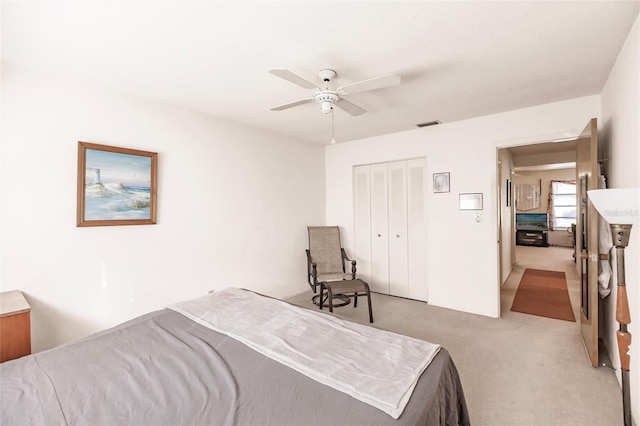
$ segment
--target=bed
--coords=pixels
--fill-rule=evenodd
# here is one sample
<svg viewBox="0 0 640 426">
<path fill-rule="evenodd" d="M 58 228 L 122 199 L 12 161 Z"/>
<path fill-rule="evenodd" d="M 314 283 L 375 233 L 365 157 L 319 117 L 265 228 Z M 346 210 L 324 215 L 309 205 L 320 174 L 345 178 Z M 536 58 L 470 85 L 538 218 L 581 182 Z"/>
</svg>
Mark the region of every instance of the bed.
<svg viewBox="0 0 640 426">
<path fill-rule="evenodd" d="M 389 386 L 397 376 L 385 371 L 398 371 L 412 361 L 395 362 L 396 353 L 414 344 L 421 348 L 421 341 L 339 319 L 327 314 L 295 306 L 241 289 L 227 290 L 155 311 L 73 343 L 0 364 L 0 425 L 27 424 L 258 425 L 470 425 L 460 378 L 450 355 L 444 348 L 436 347 L 405 396 L 406 404 L 391 414 L 373 404 L 356 391 L 358 378 L 351 380 L 351 372 L 360 368 L 381 375 L 372 382 L 364 381 L 361 391 L 366 393 L 380 382 L 383 388 L 401 388 L 403 384 Z M 336 355 L 334 346 L 351 354 L 345 366 L 339 366 L 333 381 L 317 374 L 326 374 L 323 357 Z M 399 342 L 384 343 L 386 349 L 357 350 L 357 346 L 363 342 L 375 347 L 372 337 L 377 343 L 396 338 Z M 264 332 L 264 324 L 274 322 L 289 333 L 283 340 L 271 325 Z M 333 330 L 317 334 L 305 321 Z M 236 300 L 250 298 L 249 305 L 235 304 Z M 386 358 L 389 365 L 370 365 Z M 287 366 L 281 358 L 295 360 Z M 315 353 L 302 353 L 309 346 Z M 267 343 L 261 347 L 260 338 Z"/>
</svg>

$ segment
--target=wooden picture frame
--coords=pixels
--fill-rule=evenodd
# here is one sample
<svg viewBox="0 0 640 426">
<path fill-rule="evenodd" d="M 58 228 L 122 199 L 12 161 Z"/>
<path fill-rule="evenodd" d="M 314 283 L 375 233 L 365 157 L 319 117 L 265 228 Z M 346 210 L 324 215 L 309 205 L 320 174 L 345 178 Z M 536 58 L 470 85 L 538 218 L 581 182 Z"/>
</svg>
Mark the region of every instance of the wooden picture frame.
<svg viewBox="0 0 640 426">
<path fill-rule="evenodd" d="M 459 210 L 483 210 L 483 193 L 460 193 L 459 196 Z"/>
<path fill-rule="evenodd" d="M 157 211 L 157 153 L 78 141 L 77 211 L 77 227 L 156 224 Z"/>
<path fill-rule="evenodd" d="M 450 172 L 443 172 L 441 173 L 433 173 L 433 193 L 446 193 L 450 192 Z"/>
</svg>

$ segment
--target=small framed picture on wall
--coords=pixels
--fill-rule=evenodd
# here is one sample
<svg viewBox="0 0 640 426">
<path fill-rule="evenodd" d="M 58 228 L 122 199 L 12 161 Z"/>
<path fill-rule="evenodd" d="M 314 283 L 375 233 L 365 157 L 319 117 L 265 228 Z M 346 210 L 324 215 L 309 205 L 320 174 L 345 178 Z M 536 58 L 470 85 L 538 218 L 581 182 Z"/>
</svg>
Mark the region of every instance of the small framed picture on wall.
<svg viewBox="0 0 640 426">
<path fill-rule="evenodd" d="M 446 193 L 450 192 L 450 172 L 443 172 L 441 173 L 433 173 L 433 193 Z"/>
</svg>

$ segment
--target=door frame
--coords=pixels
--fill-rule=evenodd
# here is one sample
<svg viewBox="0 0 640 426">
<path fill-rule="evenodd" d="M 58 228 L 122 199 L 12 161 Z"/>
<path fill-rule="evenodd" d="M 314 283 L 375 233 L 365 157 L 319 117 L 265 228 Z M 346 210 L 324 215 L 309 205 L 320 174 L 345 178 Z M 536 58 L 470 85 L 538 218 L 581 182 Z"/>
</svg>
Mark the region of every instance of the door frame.
<svg viewBox="0 0 640 426">
<path fill-rule="evenodd" d="M 498 317 L 502 317 L 501 299 L 502 277 L 502 267 L 504 260 L 502 254 L 502 246 L 505 242 L 501 239 L 501 198 L 502 190 L 505 184 L 502 180 L 500 166 L 500 150 L 505 149 L 522 146 L 560 142 L 579 139 L 584 129 L 560 132 L 543 135 L 496 142 L 494 146 L 495 152 L 495 157 L 494 162 L 496 166 L 495 173 L 495 177 L 496 181 L 495 190 L 496 213 L 494 217 L 496 227 L 497 245 L 496 243 L 497 257 L 496 267 L 497 271 L 496 292 Z M 509 241 L 511 248 L 511 255 L 509 261 L 513 270 L 513 263 L 515 260 L 515 241 L 512 237 Z"/>
</svg>

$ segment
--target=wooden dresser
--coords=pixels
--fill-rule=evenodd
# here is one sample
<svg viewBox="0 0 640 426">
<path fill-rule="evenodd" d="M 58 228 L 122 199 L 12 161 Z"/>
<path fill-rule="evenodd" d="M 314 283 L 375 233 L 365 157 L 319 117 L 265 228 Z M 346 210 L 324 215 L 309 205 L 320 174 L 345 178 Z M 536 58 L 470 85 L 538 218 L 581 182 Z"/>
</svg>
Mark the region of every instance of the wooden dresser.
<svg viewBox="0 0 640 426">
<path fill-rule="evenodd" d="M 31 353 L 30 312 L 31 309 L 21 292 L 17 290 L 0 293 L 0 363 L 27 355 Z"/>
</svg>

